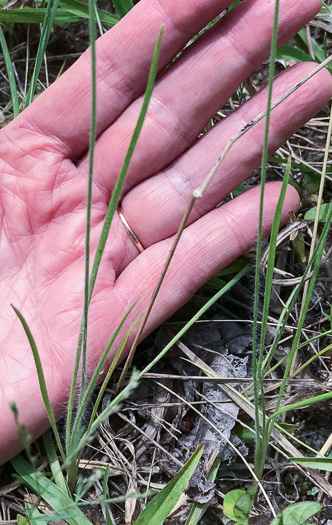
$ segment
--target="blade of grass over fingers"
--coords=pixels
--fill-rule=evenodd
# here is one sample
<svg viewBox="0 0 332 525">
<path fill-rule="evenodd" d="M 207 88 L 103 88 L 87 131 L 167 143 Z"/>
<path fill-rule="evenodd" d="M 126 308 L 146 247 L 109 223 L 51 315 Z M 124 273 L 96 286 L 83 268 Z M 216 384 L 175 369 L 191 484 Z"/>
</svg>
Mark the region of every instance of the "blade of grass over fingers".
<svg viewBox="0 0 332 525">
<path fill-rule="evenodd" d="M 112 2 L 118 14 L 121 18 L 125 16 L 134 6 L 132 0 L 112 0 Z"/>
<path fill-rule="evenodd" d="M 127 151 L 109 204 L 97 250 L 92 269 L 90 281 L 89 300 L 91 298 L 95 283 L 99 266 L 106 243 L 113 217 L 119 202 L 120 195 L 130 162 L 136 146 L 139 136 L 141 132 L 154 86 L 156 78 L 163 28 L 163 26 L 159 33 L 156 43 L 146 89 L 141 110 L 137 122 L 134 132 Z"/>
<path fill-rule="evenodd" d="M 153 89 L 156 77 L 163 27 L 162 27 L 159 33 L 154 51 L 150 72 L 141 111 L 130 143 L 113 192 L 105 218 L 92 269 L 89 283 L 88 304 L 89 305 L 95 284 L 100 263 L 106 243 L 111 225 L 119 200 L 121 191 L 135 147 L 137 143 L 144 121 Z M 67 420 L 67 428 L 66 443 L 70 445 L 70 440 L 72 419 L 78 369 L 80 360 L 80 346 L 82 342 L 83 334 L 82 330 L 83 326 L 83 320 L 82 322 L 81 329 L 77 351 L 71 391 L 69 402 Z"/>
<path fill-rule="evenodd" d="M 309 283 L 308 292 L 304 306 L 299 320 L 297 329 L 295 333 L 292 346 L 280 389 L 277 398 L 275 412 L 278 412 L 288 377 L 289 377 L 292 364 L 299 342 L 306 315 L 310 302 L 317 276 L 324 248 L 330 227 L 329 223 L 332 219 L 332 203 L 331 203 L 327 219 L 328 219 L 324 226 L 321 236 L 319 240 L 312 258 L 308 263 L 306 270 L 308 272 L 313 263 L 313 273 Z M 275 422 L 275 417 L 270 419 L 269 434 L 271 433 Z M 303 284 L 304 275 L 301 282 Z"/>
<path fill-rule="evenodd" d="M 11 98 L 13 106 L 13 113 L 15 118 L 19 113 L 19 103 L 18 99 L 16 82 L 10 55 L 5 37 L 3 31 L 1 24 L 0 25 L 0 41 L 7 71 L 11 95 Z"/>
<path fill-rule="evenodd" d="M 110 340 L 94 371 L 93 375 L 85 392 L 84 397 L 77 413 L 75 419 L 73 426 L 73 435 L 75 435 L 77 431 L 84 412 L 91 395 L 97 383 L 100 372 L 101 373 L 104 363 L 115 340 L 118 335 L 121 328 L 128 317 L 140 299 L 137 299 L 134 303 L 129 309 L 124 316 L 119 324 L 114 331 Z M 112 363 L 112 365 L 115 360 L 116 362 L 118 351 Z"/>
<path fill-rule="evenodd" d="M 263 337 L 259 335 L 258 326 L 260 271 L 261 247 L 262 237 L 264 196 L 267 164 L 270 121 L 270 117 L 272 109 L 272 96 L 277 44 L 279 9 L 280 0 L 276 0 L 275 5 L 273 29 L 272 35 L 270 61 L 267 102 L 265 131 L 262 161 L 261 177 L 260 181 L 261 189 L 260 194 L 259 217 L 257 240 L 254 300 L 253 325 L 253 372 L 254 386 L 255 408 L 256 440 L 255 453 L 255 471 L 259 478 L 262 474 L 265 461 L 264 439 L 265 435 L 265 409 L 264 388 L 262 378 L 262 365 L 264 345 L 264 341 Z M 259 417 L 259 407 L 261 403 L 262 408 L 263 418 Z M 257 361 L 258 342 L 260 337 L 260 348 L 259 357 Z M 271 286 L 272 282 L 271 271 L 270 272 L 270 282 L 267 287 Z M 260 331 L 263 332 L 266 327 Z M 261 424 L 263 428 L 260 430 Z"/>
<path fill-rule="evenodd" d="M 91 61 L 91 123 L 90 128 L 89 151 L 88 185 L 87 192 L 86 217 L 85 263 L 84 301 L 83 327 L 81 335 L 82 339 L 82 360 L 81 385 L 79 405 L 81 406 L 82 402 L 82 398 L 85 388 L 86 361 L 87 341 L 88 319 L 89 297 L 90 255 L 90 242 L 91 220 L 92 192 L 93 178 L 94 156 L 96 137 L 96 122 L 97 100 L 96 47 L 95 43 L 97 38 L 96 29 L 95 6 L 95 0 L 88 0 L 89 16 L 90 51 Z"/>
<path fill-rule="evenodd" d="M 56 421 L 54 415 L 49 399 L 44 375 L 42 365 L 37 347 L 28 325 L 23 316 L 12 304 L 12 307 L 17 315 L 21 322 L 28 339 L 33 355 L 37 372 L 40 388 L 43 400 L 52 429 L 54 433 L 57 444 L 62 458 L 65 458 L 65 456 L 61 442 L 60 436 L 56 425 Z"/>
<path fill-rule="evenodd" d="M 56 16 L 59 4 L 59 0 L 49 0 L 46 10 L 40 38 L 37 52 L 35 64 L 26 100 L 25 107 L 29 106 L 33 99 L 41 67 L 53 24 Z"/>
<path fill-rule="evenodd" d="M 68 406 L 66 430 L 66 447 L 68 452 L 71 442 L 72 420 L 73 410 L 79 367 L 82 358 L 82 365 L 80 386 L 79 403 L 80 409 L 82 405 L 82 399 L 85 387 L 86 357 L 86 351 L 88 320 L 89 296 L 89 284 L 90 266 L 89 262 L 90 254 L 91 205 L 92 201 L 93 168 L 94 160 L 94 154 L 96 135 L 96 109 L 97 105 L 96 72 L 96 50 L 95 46 L 96 36 L 95 7 L 94 0 L 89 0 L 88 4 L 89 12 L 89 24 L 91 63 L 91 118 L 89 148 L 89 164 L 87 193 L 86 216 L 85 258 L 84 297 L 83 313 L 75 359 L 71 388 Z"/>
</svg>

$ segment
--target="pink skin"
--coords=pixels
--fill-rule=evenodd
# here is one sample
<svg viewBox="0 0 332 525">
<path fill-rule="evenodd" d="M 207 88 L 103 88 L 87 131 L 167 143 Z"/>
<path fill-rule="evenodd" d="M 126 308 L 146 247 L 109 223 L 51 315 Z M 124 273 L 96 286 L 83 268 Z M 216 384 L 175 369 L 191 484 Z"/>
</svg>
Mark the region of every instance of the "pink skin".
<svg viewBox="0 0 332 525">
<path fill-rule="evenodd" d="M 1 132 L 0 148 L 1 202 L 0 266 L 1 270 L 0 293 L 2 304 L 0 323 L 0 414 L 0 462 L 4 462 L 21 449 L 9 405 L 12 400 L 17 403 L 20 420 L 36 438 L 49 426 L 39 389 L 33 358 L 23 329 L 10 304 L 23 313 L 35 338 L 41 356 L 50 398 L 57 417 L 64 414 L 72 372 L 83 303 L 86 179 L 90 110 L 90 67 L 88 52 L 25 111 Z M 116 214 L 99 273 L 90 309 L 88 340 L 88 373 L 92 372 L 114 329 L 128 308 L 141 295 L 131 319 L 146 308 L 192 190 L 200 183 L 211 167 L 227 139 L 264 108 L 266 91 L 260 93 L 197 142 L 196 138 L 204 125 L 249 73 L 268 57 L 274 2 L 247 0 L 204 37 L 191 46 L 168 72 L 158 80 L 141 137 L 131 165 L 122 200 L 125 215 L 146 248 L 140 256 Z M 163 0 L 142 0 L 127 17 L 98 41 L 98 132 L 92 214 L 91 259 L 94 255 L 111 193 L 139 111 L 155 41 L 161 25 L 165 25 L 160 62 L 160 71 L 197 31 L 230 3 L 225 0 Z M 215 210 L 214 206 L 260 164 L 264 126 L 262 122 L 244 136 L 233 148 L 209 189 L 193 211 L 145 331 L 144 336 L 179 308 L 210 277 L 252 246 L 256 240 L 259 188 L 255 188 Z M 323 70 L 272 113 L 270 147 L 271 153 L 324 105 L 332 94 L 331 77 Z M 281 0 L 279 44 L 284 43 L 313 17 L 321 5 L 319 0 Z M 280 189 L 280 183 L 270 183 L 266 189 L 263 234 L 268 235 Z M 314 65 L 303 64 L 289 70 L 276 81 L 274 95 L 281 93 L 305 75 Z M 298 194 L 289 187 L 284 207 L 283 222 L 299 207 Z"/>
</svg>

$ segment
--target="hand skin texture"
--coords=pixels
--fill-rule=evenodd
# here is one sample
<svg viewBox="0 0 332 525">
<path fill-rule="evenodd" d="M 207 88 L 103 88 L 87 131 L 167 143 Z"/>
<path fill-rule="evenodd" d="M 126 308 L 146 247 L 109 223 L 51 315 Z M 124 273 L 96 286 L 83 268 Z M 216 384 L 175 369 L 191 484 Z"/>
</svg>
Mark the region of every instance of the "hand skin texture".
<svg viewBox="0 0 332 525">
<path fill-rule="evenodd" d="M 16 401 L 20 420 L 36 438 L 49 427 L 41 396 L 32 354 L 24 331 L 10 304 L 22 312 L 36 341 L 41 357 L 51 402 L 57 418 L 65 413 L 83 307 L 84 259 L 89 128 L 90 124 L 90 55 L 88 51 L 27 109 L 0 132 L 1 216 L 0 251 L 0 372 L 0 462 L 5 462 L 21 449 L 9 403 Z M 274 1 L 246 0 L 185 51 L 179 60 L 157 82 L 123 191 L 122 205 L 125 216 L 146 249 L 140 255 L 116 214 L 114 219 L 90 307 L 88 338 L 88 373 L 91 374 L 113 331 L 127 310 L 140 295 L 141 299 L 132 314 L 131 321 L 147 306 L 192 191 L 205 177 L 227 141 L 266 106 L 266 90 L 262 91 L 198 140 L 198 136 L 206 123 L 227 100 L 242 81 L 269 56 Z M 160 73 L 187 41 L 229 4 L 230 0 L 142 0 L 127 16 L 97 42 L 98 109 L 92 213 L 91 254 L 93 258 L 112 191 L 139 113 L 155 43 L 162 23 L 164 28 L 159 68 Z M 235 144 L 203 198 L 197 201 L 145 330 L 144 337 L 188 300 L 205 281 L 255 244 L 258 218 L 259 188 L 254 188 L 216 210 L 215 205 L 248 176 L 261 162 L 264 126 L 262 121 Z M 332 94 L 330 74 L 324 69 L 271 113 L 270 152 L 274 151 L 293 133 L 324 106 Z M 301 29 L 320 9 L 320 0 L 281 0 L 279 46 Z M 286 71 L 275 82 L 274 99 L 313 69 L 314 64 L 301 64 Z M 280 183 L 269 183 L 266 188 L 263 234 L 268 235 L 280 189 Z M 299 209 L 299 197 L 290 186 L 284 204 L 283 223 L 287 220 L 289 211 Z"/>
</svg>

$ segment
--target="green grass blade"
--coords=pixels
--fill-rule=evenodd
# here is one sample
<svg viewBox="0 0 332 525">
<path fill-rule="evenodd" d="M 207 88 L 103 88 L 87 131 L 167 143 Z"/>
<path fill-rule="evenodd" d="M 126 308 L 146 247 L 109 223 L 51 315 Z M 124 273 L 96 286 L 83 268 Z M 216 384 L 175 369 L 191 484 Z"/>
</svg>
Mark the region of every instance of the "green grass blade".
<svg viewBox="0 0 332 525">
<path fill-rule="evenodd" d="M 51 435 L 49 430 L 43 434 L 43 438 L 44 446 L 48 459 L 48 463 L 50 467 L 54 482 L 64 493 L 70 496 L 70 494 L 67 483 L 60 465 L 58 458 Z"/>
<path fill-rule="evenodd" d="M 1 25 L 0 26 L 0 42 L 6 66 L 9 83 L 11 95 L 11 98 L 13 106 L 13 113 L 15 118 L 19 113 L 19 102 L 17 93 L 17 89 L 16 82 L 11 60 L 10 55 L 5 37 Z"/>
<path fill-rule="evenodd" d="M 48 395 L 46 384 L 41 361 L 37 347 L 28 325 L 27 324 L 22 314 L 12 305 L 13 308 L 16 314 L 19 318 L 21 322 L 28 339 L 33 355 L 37 372 L 40 388 L 43 400 L 56 440 L 60 452 L 63 458 L 65 457 L 55 419 Z"/>
<path fill-rule="evenodd" d="M 270 237 L 270 249 L 266 272 L 265 287 L 261 334 L 260 355 L 260 359 L 258 365 L 262 371 L 263 361 L 263 357 L 267 327 L 272 288 L 272 284 L 274 271 L 275 259 L 277 248 L 277 240 L 282 213 L 283 205 L 285 199 L 289 178 L 291 166 L 291 160 L 289 157 L 282 184 L 281 190 L 274 216 Z"/>
<path fill-rule="evenodd" d="M 125 177 L 144 122 L 156 77 L 163 27 L 159 33 L 154 52 L 146 90 L 140 114 L 129 146 L 115 186 L 104 222 L 91 273 L 89 288 L 88 305 L 90 302 L 96 280 L 99 267 L 108 236 L 115 211 L 117 207 Z M 69 451 L 71 440 L 71 430 L 76 386 L 81 350 L 81 345 L 83 340 L 84 320 L 82 322 L 76 356 L 70 397 L 68 405 L 66 438 L 67 448 Z"/>
<path fill-rule="evenodd" d="M 103 498 L 106 502 L 107 498 L 107 484 L 109 476 L 110 469 L 110 465 L 108 464 L 105 471 L 103 482 Z M 106 503 L 105 503 L 104 507 L 105 511 L 106 521 L 106 525 L 114 525 Z"/>
<path fill-rule="evenodd" d="M 90 428 L 95 418 L 100 404 L 108 383 L 118 363 L 128 341 L 129 337 L 132 332 L 134 328 L 141 319 L 143 315 L 142 312 L 135 320 L 131 325 L 127 331 L 119 347 L 108 371 L 105 377 L 102 385 L 100 389 L 95 403 L 92 412 L 88 429 Z"/>
<path fill-rule="evenodd" d="M 66 8 L 68 12 L 74 14 L 80 19 L 82 18 L 85 19 L 89 18 L 89 6 L 85 3 L 78 0 L 61 0 L 61 7 Z M 97 9 L 98 16 L 101 22 L 106 24 L 111 27 L 115 25 L 119 20 L 116 16 L 109 14 L 108 12 L 101 9 Z"/>
<path fill-rule="evenodd" d="M 315 259 L 313 267 L 313 274 L 310 280 L 305 304 L 303 305 L 302 312 L 294 338 L 288 361 L 278 395 L 275 412 L 278 412 L 281 401 L 289 374 L 292 364 L 293 359 L 297 349 L 305 320 L 306 314 L 310 303 L 320 264 L 325 244 L 330 227 L 330 223 L 332 216 L 332 204 L 331 202 L 329 213 L 327 217 L 327 221 L 324 226 L 321 236 L 319 240 L 312 259 Z M 271 433 L 275 419 L 275 418 L 271 419 L 270 431 Z M 313 265 L 311 259 L 308 263 L 307 270 Z"/>
<path fill-rule="evenodd" d="M 59 516 L 65 514 L 67 523 L 70 525 L 91 525 L 91 523 L 69 496 L 64 493 L 61 489 L 40 472 L 35 470 L 20 454 L 11 460 L 11 462 L 16 471 L 23 480 L 28 485 L 44 500 L 50 505 Z"/>
<path fill-rule="evenodd" d="M 253 348 L 252 352 L 253 358 L 253 370 L 254 386 L 255 408 L 256 440 L 255 453 L 255 472 L 260 479 L 265 459 L 264 443 L 265 441 L 265 405 L 264 390 L 262 378 L 262 343 L 260 346 L 259 358 L 257 361 L 257 353 L 259 336 L 258 323 L 259 299 L 260 273 L 261 246 L 262 240 L 263 216 L 264 194 L 267 166 L 270 118 L 272 103 L 272 94 L 276 55 L 278 27 L 280 0 L 276 0 L 275 4 L 273 28 L 271 44 L 269 75 L 267 102 L 267 107 L 264 142 L 262 160 L 260 201 L 259 210 L 259 218 L 256 255 L 255 285 L 254 298 L 253 333 Z M 259 409 L 260 404 L 262 405 L 263 419 L 259 415 Z"/>
<path fill-rule="evenodd" d="M 134 7 L 134 3 L 130 0 L 112 0 L 112 2 L 117 12 L 121 18 L 123 17 Z"/>
<path fill-rule="evenodd" d="M 155 47 L 150 72 L 142 106 L 133 135 L 130 143 L 114 189 L 105 219 L 103 228 L 97 250 L 91 274 L 90 285 L 90 299 L 92 294 L 96 279 L 98 270 L 109 232 L 115 211 L 119 201 L 120 195 L 130 162 L 136 146 L 139 136 L 141 132 L 156 79 L 158 62 L 160 51 L 161 40 L 163 31 L 163 26 L 159 33 Z"/>
<path fill-rule="evenodd" d="M 203 452 L 203 445 L 200 445 L 189 459 L 177 474 L 151 502 L 147 506 L 134 523 L 134 525 L 162 525 L 173 509 L 187 485 L 196 467 Z"/>
<path fill-rule="evenodd" d="M 49 0 L 46 10 L 37 52 L 35 64 L 27 96 L 25 107 L 29 106 L 33 99 L 41 67 L 43 61 L 49 38 L 56 15 L 59 3 L 59 0 Z"/>
<path fill-rule="evenodd" d="M 97 383 L 99 375 L 109 352 L 124 323 L 138 302 L 139 298 L 131 307 L 126 313 L 117 327 L 113 333 L 111 338 L 97 366 L 94 371 L 93 375 L 87 388 L 79 410 L 75 418 L 75 422 L 73 428 L 73 433 L 77 432 L 78 426 L 81 419 L 86 406 L 95 387 Z"/>
<path fill-rule="evenodd" d="M 328 472 L 332 472 L 332 458 L 327 458 L 311 457 L 305 458 L 301 457 L 299 458 L 289 458 L 289 461 L 293 462 L 293 463 L 302 465 L 311 468 L 313 468 L 326 471 Z"/>
<path fill-rule="evenodd" d="M 274 419 L 279 415 L 287 412 L 306 407 L 319 402 L 324 402 L 330 399 L 332 399 L 332 392 L 328 392 L 323 394 L 306 399 L 299 402 L 288 405 L 274 412 L 268 419 L 270 420 Z"/>
<path fill-rule="evenodd" d="M 69 23 L 80 22 L 88 18 L 88 6 L 76 0 L 62 0 L 61 3 L 62 7 L 59 6 L 54 20 L 54 25 L 62 26 Z M 34 24 L 43 23 L 47 10 L 47 9 L 43 7 L 37 8 L 24 7 L 21 9 L 0 10 L 0 21 L 10 23 L 19 23 Z M 113 27 L 120 19 L 98 8 L 98 14 L 101 22 L 110 27 Z M 68 6 L 64 7 L 64 6 L 68 1 Z"/>
</svg>

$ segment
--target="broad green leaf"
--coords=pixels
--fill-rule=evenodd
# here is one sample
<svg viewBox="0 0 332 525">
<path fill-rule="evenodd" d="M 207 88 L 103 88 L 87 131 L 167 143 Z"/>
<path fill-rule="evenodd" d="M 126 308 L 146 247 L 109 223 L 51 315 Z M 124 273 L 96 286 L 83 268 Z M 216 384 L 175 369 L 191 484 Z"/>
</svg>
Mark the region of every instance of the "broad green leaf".
<svg viewBox="0 0 332 525">
<path fill-rule="evenodd" d="M 26 518 L 25 517 L 21 515 L 17 515 L 17 524 L 20 525 L 30 525 Z"/>
<path fill-rule="evenodd" d="M 278 59 L 289 60 L 295 60 L 298 62 L 312 61 L 314 62 L 313 58 L 307 53 L 304 51 L 295 47 L 287 45 L 283 45 L 277 52 L 277 57 Z"/>
<path fill-rule="evenodd" d="M 190 458 L 176 475 L 163 489 L 147 506 L 137 519 L 134 525 L 162 525 L 175 506 L 186 487 L 196 467 L 203 452 L 203 445 L 200 445 Z"/>
<path fill-rule="evenodd" d="M 258 490 L 255 485 L 253 488 L 247 491 L 242 495 L 238 499 L 235 503 L 233 511 L 239 525 L 248 525 L 249 515 L 252 509 L 255 496 Z"/>
<path fill-rule="evenodd" d="M 112 0 L 114 6 L 117 12 L 121 18 L 125 16 L 134 6 L 132 0 Z"/>
<path fill-rule="evenodd" d="M 78 22 L 88 18 L 87 5 L 77 0 L 65 0 L 61 2 L 61 7 L 58 8 L 54 23 L 61 26 L 68 23 Z M 0 22 L 33 23 L 43 23 L 46 12 L 46 8 L 41 8 L 37 9 L 28 7 L 24 7 L 20 9 L 0 10 Z M 98 9 L 98 14 L 101 22 L 111 27 L 115 25 L 119 19 L 103 10 Z"/>
<path fill-rule="evenodd" d="M 332 458 L 323 458 L 313 457 L 309 457 L 307 458 L 290 458 L 290 461 L 295 462 L 293 463 L 304 465 L 311 468 L 314 468 L 326 471 L 332 472 Z"/>
<path fill-rule="evenodd" d="M 68 495 L 67 495 L 43 474 L 43 473 L 36 471 L 20 454 L 11 460 L 12 464 L 19 475 L 23 480 L 26 483 L 54 509 L 57 514 L 66 514 L 66 520 L 69 525 L 91 525 L 91 523 Z"/>
<path fill-rule="evenodd" d="M 319 222 L 326 222 L 329 211 L 329 209 L 331 205 L 330 203 L 326 203 L 321 205 L 319 212 Z M 315 219 L 316 214 L 317 210 L 317 207 L 313 207 L 306 213 L 304 219 L 310 221 L 314 221 Z"/>
<path fill-rule="evenodd" d="M 225 515 L 230 518 L 236 521 L 237 519 L 234 513 L 234 506 L 238 499 L 246 493 L 244 490 L 236 489 L 227 493 L 225 496 L 223 504 L 223 510 Z"/>
<path fill-rule="evenodd" d="M 304 524 L 307 520 L 314 516 L 322 509 L 322 505 L 314 502 L 302 502 L 293 505 L 285 509 L 279 514 L 273 520 L 270 525 L 300 525 Z"/>
<path fill-rule="evenodd" d="M 78 0 L 61 0 L 61 7 L 65 7 L 68 11 L 78 17 L 85 18 L 89 18 L 89 12 L 87 4 Z M 111 27 L 115 25 L 119 20 L 117 17 L 101 9 L 97 9 L 98 15 L 101 22 L 106 24 Z"/>
</svg>

